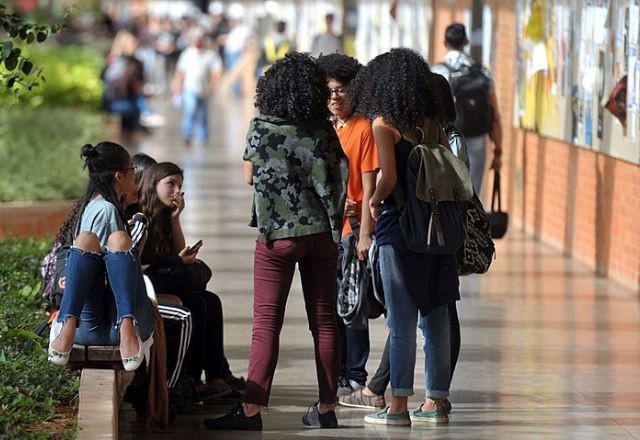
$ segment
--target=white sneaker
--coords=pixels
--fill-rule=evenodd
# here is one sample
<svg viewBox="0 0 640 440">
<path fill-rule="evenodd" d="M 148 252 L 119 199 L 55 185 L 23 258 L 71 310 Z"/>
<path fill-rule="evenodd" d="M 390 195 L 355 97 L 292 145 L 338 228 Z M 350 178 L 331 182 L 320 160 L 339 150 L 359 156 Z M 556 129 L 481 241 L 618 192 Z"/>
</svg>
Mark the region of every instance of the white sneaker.
<svg viewBox="0 0 640 440">
<path fill-rule="evenodd" d="M 160 127 L 166 125 L 166 119 L 162 116 L 158 114 L 152 113 L 153 114 L 148 114 L 140 116 L 140 124 L 143 126 L 152 128 L 155 127 Z"/>
</svg>

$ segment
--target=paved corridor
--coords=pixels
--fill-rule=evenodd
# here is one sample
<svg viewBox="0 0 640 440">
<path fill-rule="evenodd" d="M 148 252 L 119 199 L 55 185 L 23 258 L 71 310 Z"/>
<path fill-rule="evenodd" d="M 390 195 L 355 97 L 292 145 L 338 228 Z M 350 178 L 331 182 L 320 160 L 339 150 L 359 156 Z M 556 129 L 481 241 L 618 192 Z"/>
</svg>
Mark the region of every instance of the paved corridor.
<svg viewBox="0 0 640 440">
<path fill-rule="evenodd" d="M 121 439 L 159 438 L 282 439 L 303 438 L 407 439 L 640 439 L 640 296 L 607 280 L 596 277 L 586 267 L 512 229 L 504 240 L 497 241 L 497 258 L 488 275 L 462 279 L 462 301 L 458 303 L 462 334 L 461 355 L 451 389 L 452 411 L 448 427 L 398 428 L 363 426 L 365 411 L 338 407 L 339 430 L 306 430 L 299 419 L 317 398 L 312 339 L 307 327 L 300 286 L 297 280 L 289 298 L 279 357 L 269 409 L 263 413 L 264 432 L 258 433 L 208 431 L 201 423 L 204 418 L 223 414 L 230 404 L 197 405 L 192 414 L 179 416 L 169 433 L 149 435 L 128 404 L 123 404 L 120 415 Z M 171 160 L 184 167 L 186 208 L 182 220 L 189 245 L 201 238 L 205 244 L 198 255 L 211 266 L 215 274 L 208 287 L 219 294 L 223 302 L 225 317 L 225 350 L 234 372 L 245 377 L 251 332 L 252 288 L 252 252 L 256 232 L 248 226 L 251 190 L 242 180 L 241 159 L 247 126 L 254 112 L 250 103 L 230 100 L 224 107 L 218 105 L 212 113 L 213 133 L 209 147 L 184 147 L 179 135 L 179 112 L 158 106 L 171 122 L 142 143 L 140 150 L 160 160 Z M 368 366 L 370 376 L 375 371 L 387 333 L 382 318 L 371 322 L 372 350 Z M 416 395 L 410 399 L 410 408 L 419 405 L 424 391 L 424 355 L 419 349 L 416 373 Z"/>
</svg>

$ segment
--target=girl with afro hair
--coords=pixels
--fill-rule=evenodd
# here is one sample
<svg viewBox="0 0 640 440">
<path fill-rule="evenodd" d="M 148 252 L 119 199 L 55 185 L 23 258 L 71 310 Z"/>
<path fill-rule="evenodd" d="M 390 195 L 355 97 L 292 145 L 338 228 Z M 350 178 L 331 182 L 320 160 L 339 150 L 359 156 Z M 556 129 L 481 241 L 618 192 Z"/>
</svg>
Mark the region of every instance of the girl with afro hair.
<svg viewBox="0 0 640 440">
<path fill-rule="evenodd" d="M 301 420 L 305 425 L 323 428 L 337 427 L 335 410 L 340 359 L 336 323 L 336 268 L 346 194 L 347 163 L 335 132 L 328 120 L 327 102 L 329 97 L 326 79 L 316 60 L 308 55 L 294 52 L 277 62 L 258 80 L 256 106 L 261 113 L 251 121 L 243 157 L 245 181 L 254 188 L 251 225 L 258 228 L 254 260 L 254 301 L 252 339 L 244 401 L 222 418 L 205 420 L 205 425 L 212 429 L 262 430 L 261 408 L 268 403 L 279 351 L 279 338 L 284 318 L 285 306 L 296 264 L 299 268 L 310 329 L 313 336 L 320 399 Z"/>
<path fill-rule="evenodd" d="M 448 422 L 447 408 L 451 373 L 448 304 L 459 299 L 458 280 L 455 255 L 430 255 L 411 252 L 407 247 L 400 228 L 400 211 L 395 196 L 406 193 L 405 180 L 406 161 L 413 146 L 431 134 L 437 136 L 439 143 L 448 147 L 447 139 L 438 121 L 440 104 L 432 88 L 437 86 L 427 64 L 420 55 L 409 49 L 394 49 L 373 59 L 356 77 L 352 83 L 351 94 L 358 110 L 372 119 L 373 134 L 377 146 L 381 175 L 369 203 L 371 213 L 376 222 L 376 237 L 379 248 L 380 271 L 388 314 L 392 401 L 390 407 L 365 417 L 367 423 L 394 425 Z M 414 394 L 413 386 L 416 357 L 416 326 L 418 322 L 424 336 L 426 397 L 423 404 L 409 414 L 408 397 Z"/>
</svg>

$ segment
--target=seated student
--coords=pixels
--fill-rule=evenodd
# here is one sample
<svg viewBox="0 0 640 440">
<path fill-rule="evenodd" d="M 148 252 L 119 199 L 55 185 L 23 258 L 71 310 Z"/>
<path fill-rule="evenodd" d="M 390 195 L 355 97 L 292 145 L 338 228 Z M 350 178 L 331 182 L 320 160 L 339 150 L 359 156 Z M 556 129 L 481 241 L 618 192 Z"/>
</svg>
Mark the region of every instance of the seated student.
<svg viewBox="0 0 640 440">
<path fill-rule="evenodd" d="M 178 363 L 175 369 L 171 368 L 171 353 L 173 353 L 175 347 L 178 351 L 178 356 L 183 356 L 183 352 L 186 352 L 192 334 L 191 313 L 187 307 L 181 307 L 182 310 L 186 310 L 189 314 L 189 329 L 185 328 L 185 324 L 180 325 L 180 335 L 189 335 L 178 338 L 176 344 L 172 344 L 170 340 L 170 332 L 167 332 L 168 370 L 171 374 L 170 386 L 177 378 L 176 374 L 180 375 L 182 362 Z M 245 382 L 245 378 L 234 376 L 230 369 L 228 361 L 225 355 L 222 367 L 224 381 L 234 389 L 233 397 L 237 397 L 244 392 Z M 136 183 L 140 186 L 144 172 L 152 165 L 157 163 L 155 159 L 143 153 L 138 153 L 133 156 L 133 163 L 136 168 Z M 158 292 L 159 306 L 161 314 L 163 314 L 163 307 L 167 308 L 172 304 L 176 304 L 182 306 L 181 300 L 176 296 Z M 135 203 L 127 211 L 129 217 L 131 217 L 136 213 L 142 211 L 138 203 L 139 199 L 139 187 L 135 194 L 135 199 L 130 203 Z M 183 319 L 182 314 L 177 312 L 175 309 L 166 311 L 168 312 L 162 317 L 170 320 L 179 319 Z M 224 322 L 221 316 L 219 323 Z"/>
<path fill-rule="evenodd" d="M 137 254 L 128 235 L 126 218 L 120 200 L 135 188 L 135 179 L 131 156 L 122 146 L 111 142 L 102 142 L 94 146 L 89 144 L 82 147 L 81 153 L 89 172 L 89 182 L 85 194 L 63 226 L 63 245 L 72 245 L 67 258 L 66 267 L 65 287 L 58 316 L 52 327 L 48 360 L 57 365 L 66 365 L 74 342 L 89 345 L 119 345 L 124 369 L 128 371 L 136 370 L 148 355 L 152 343 L 155 319 L 151 303 L 147 295 Z"/>
<path fill-rule="evenodd" d="M 201 400 L 231 394 L 236 387 L 238 392 L 243 390 L 243 379 L 234 377 L 230 370 L 223 350 L 223 326 L 222 305 L 218 296 L 206 290 L 206 284 L 211 275 L 210 270 L 204 263 L 197 259 L 197 249 L 191 250 L 186 244 L 179 217 L 185 207 L 182 189 L 183 172 L 176 164 L 165 162 L 152 165 L 144 173 L 140 193 L 140 207 L 145 216 L 149 219 L 148 239 L 143 251 L 142 262 L 157 291 L 177 295 L 185 306 L 191 311 L 194 325 L 191 344 L 187 353 L 186 366 L 189 375 L 193 380 Z M 206 383 L 202 383 L 201 376 L 203 368 L 205 372 Z"/>
<path fill-rule="evenodd" d="M 183 412 L 190 403 L 180 397 L 178 381 L 184 373 L 183 366 L 192 333 L 192 315 L 188 308 L 184 307 L 177 297 L 156 292 L 159 313 L 162 318 L 165 335 L 166 347 L 167 385 L 169 392 L 170 410 L 173 416 L 178 412 Z M 139 213 L 140 209 L 138 191 L 144 171 L 156 162 L 152 157 L 142 153 L 138 153 L 132 156 L 132 163 L 135 169 L 136 189 L 127 195 L 125 200 L 127 217 L 130 225 L 133 244 L 140 251 L 146 240 L 146 217 L 139 219 Z M 144 377 L 136 377 L 128 387 L 124 396 L 125 401 L 131 403 L 138 415 L 144 416 L 147 408 L 148 385 L 147 376 L 140 375 Z"/>
</svg>

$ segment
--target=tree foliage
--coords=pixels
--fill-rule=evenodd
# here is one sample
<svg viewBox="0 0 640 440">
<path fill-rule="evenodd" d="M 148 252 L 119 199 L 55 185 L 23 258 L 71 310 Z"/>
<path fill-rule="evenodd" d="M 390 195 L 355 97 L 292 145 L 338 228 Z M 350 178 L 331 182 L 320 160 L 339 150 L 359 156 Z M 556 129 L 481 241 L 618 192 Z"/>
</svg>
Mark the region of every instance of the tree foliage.
<svg viewBox="0 0 640 440">
<path fill-rule="evenodd" d="M 26 22 L 21 15 L 8 11 L 5 5 L 0 4 L 0 25 L 5 31 L 9 38 L 0 38 L 0 87 L 5 87 L 14 91 L 17 97 L 20 85 L 28 90 L 39 85 L 40 81 L 45 81 L 42 68 L 38 66 L 28 57 L 22 54 L 22 49 L 18 46 L 22 43 L 31 44 L 35 42 L 42 43 L 53 34 L 60 32 L 64 27 L 68 12 L 60 22 L 49 25 L 43 25 Z"/>
</svg>

